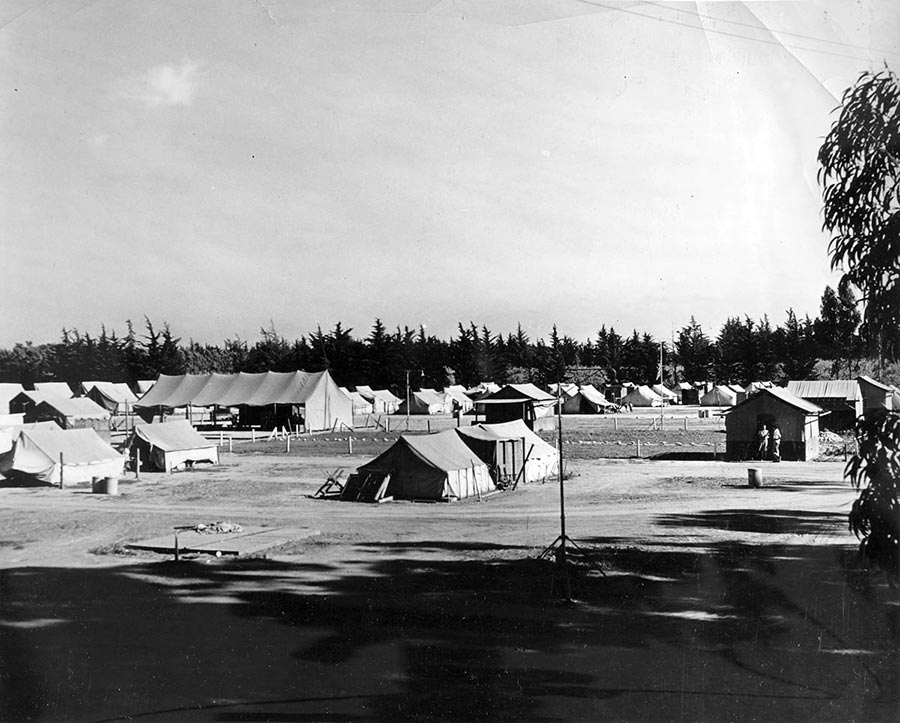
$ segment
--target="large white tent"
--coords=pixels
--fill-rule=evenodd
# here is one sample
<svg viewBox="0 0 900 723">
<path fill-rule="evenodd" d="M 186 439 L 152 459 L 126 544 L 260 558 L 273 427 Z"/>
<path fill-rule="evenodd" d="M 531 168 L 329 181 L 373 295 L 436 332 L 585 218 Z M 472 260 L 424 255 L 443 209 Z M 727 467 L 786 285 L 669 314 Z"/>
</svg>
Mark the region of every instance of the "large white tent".
<svg viewBox="0 0 900 723">
<path fill-rule="evenodd" d="M 0 474 L 13 478 L 27 478 L 59 486 L 61 477 L 63 486 L 91 481 L 93 477 L 112 477 L 122 475 L 125 459 L 91 429 L 75 429 L 65 430 L 57 429 L 33 428 L 20 430 L 11 450 L 0 456 Z"/>
<path fill-rule="evenodd" d="M 351 429 L 353 424 L 351 400 L 341 392 L 327 371 L 312 373 L 298 371 L 287 373 L 271 372 L 257 373 L 161 375 L 154 387 L 135 404 L 135 409 L 142 413 L 152 414 L 157 410 L 193 406 L 206 407 L 210 406 L 237 407 L 243 410 L 271 410 L 271 414 L 264 417 L 264 423 L 280 424 L 279 410 L 289 419 L 296 413 L 301 416 L 308 431 L 331 429 L 343 425 Z"/>
</svg>

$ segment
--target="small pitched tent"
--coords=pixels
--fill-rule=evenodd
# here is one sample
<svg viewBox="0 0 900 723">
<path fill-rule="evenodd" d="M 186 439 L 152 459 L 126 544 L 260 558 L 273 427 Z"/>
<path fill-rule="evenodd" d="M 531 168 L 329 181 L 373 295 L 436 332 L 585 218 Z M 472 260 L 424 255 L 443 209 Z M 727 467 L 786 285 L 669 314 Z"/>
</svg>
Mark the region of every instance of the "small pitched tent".
<svg viewBox="0 0 900 723">
<path fill-rule="evenodd" d="M 747 397 L 751 396 L 757 393 L 763 389 L 771 388 L 774 386 L 772 382 L 768 381 L 757 381 L 749 383 L 745 390 Z"/>
<path fill-rule="evenodd" d="M 355 391 L 351 392 L 345 387 L 340 387 L 340 391 L 346 395 L 351 401 L 353 413 L 355 415 L 371 414 L 374 410 L 374 407 L 372 403 L 364 398 L 360 393 Z"/>
<path fill-rule="evenodd" d="M 734 406 L 737 402 L 737 393 L 729 387 L 724 385 L 717 385 L 712 390 L 700 397 L 700 406 L 713 406 L 717 407 L 728 406 Z"/>
<path fill-rule="evenodd" d="M 449 501 L 486 493 L 494 488 L 487 466 L 472 452 L 452 429 L 433 435 L 403 435 L 387 450 L 370 462 L 358 468 L 354 481 L 349 480 L 341 499 L 358 499 L 355 495 L 361 490 L 374 490 L 373 499 L 392 497 L 396 499 L 431 500 Z"/>
<path fill-rule="evenodd" d="M 139 452 L 142 463 L 142 468 L 168 472 L 183 465 L 190 466 L 198 462 L 219 463 L 218 447 L 207 440 L 194 429 L 188 421 L 182 420 L 157 424 L 136 424 L 133 432 L 127 444 L 130 456 L 134 459 Z"/>
<path fill-rule="evenodd" d="M 477 401 L 500 390 L 500 386 L 494 382 L 482 382 L 477 385 L 466 390 L 466 394 L 474 401 Z"/>
<path fill-rule="evenodd" d="M 562 413 L 567 414 L 579 414 L 581 411 L 582 399 L 577 385 L 572 383 L 548 384 L 549 392 L 553 397 L 561 400 L 562 406 Z"/>
<path fill-rule="evenodd" d="M 399 410 L 402 400 L 388 390 L 373 390 L 373 410 L 375 413 L 394 414 Z"/>
<path fill-rule="evenodd" d="M 664 401 L 662 397 L 656 393 L 649 387 L 645 385 L 636 387 L 622 398 L 622 404 L 629 404 L 634 407 L 659 407 L 664 405 Z"/>
<path fill-rule="evenodd" d="M 50 395 L 46 395 L 35 407 L 26 410 L 24 419 L 25 423 L 45 421 L 53 421 L 64 430 L 87 428 L 92 429 L 105 439 L 109 440 L 109 425 L 110 413 L 88 398 L 61 398 Z"/>
<path fill-rule="evenodd" d="M 135 402 L 137 402 L 137 397 L 125 383 L 118 383 L 99 381 L 82 382 L 82 388 L 85 396 L 104 408 L 112 414 L 125 414 L 132 411 Z"/>
<path fill-rule="evenodd" d="M 583 385 L 579 387 L 579 391 L 582 398 L 582 413 L 604 413 L 610 411 L 614 411 L 618 408 L 616 404 L 606 399 L 601 392 L 591 385 Z"/>
<path fill-rule="evenodd" d="M 449 386 L 444 389 L 444 395 L 448 398 L 451 408 L 451 412 L 458 408 L 463 414 L 473 409 L 474 404 L 470 397 L 465 392 L 462 386 L 457 385 Z"/>
<path fill-rule="evenodd" d="M 650 389 L 663 398 L 663 400 L 669 403 L 677 403 L 678 399 L 678 395 L 673 391 L 661 384 L 654 384 Z"/>
<path fill-rule="evenodd" d="M 416 392 L 412 392 L 410 396 L 409 414 L 420 414 L 433 415 L 445 413 L 447 410 L 447 399 L 444 394 L 429 390 L 421 390 Z M 399 412 L 404 413 L 407 411 L 407 405 L 405 401 L 400 404 Z"/>
<path fill-rule="evenodd" d="M 51 430 L 53 429 L 21 429 L 11 450 L 0 456 L 0 473 L 9 478 L 27 478 L 55 485 L 65 485 L 89 482 L 95 477 L 112 477 L 122 475 L 125 459 L 91 429 Z"/>
</svg>

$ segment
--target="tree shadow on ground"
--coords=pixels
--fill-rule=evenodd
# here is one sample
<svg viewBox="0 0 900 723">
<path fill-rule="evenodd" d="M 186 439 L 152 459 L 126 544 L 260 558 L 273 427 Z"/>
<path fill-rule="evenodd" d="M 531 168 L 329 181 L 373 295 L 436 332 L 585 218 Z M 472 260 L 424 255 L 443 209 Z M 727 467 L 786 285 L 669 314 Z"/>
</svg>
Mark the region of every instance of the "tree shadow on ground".
<svg viewBox="0 0 900 723">
<path fill-rule="evenodd" d="M 458 540 L 360 545 L 365 564 L 325 566 L 297 561 L 209 561 L 147 563 L 99 569 L 23 568 L 0 572 L 0 684 L 0 719 L 275 720 L 645 720 L 894 720 L 898 701 L 900 628 L 896 598 L 880 583 L 857 569 L 849 548 L 808 545 L 718 543 L 649 550 L 626 546 L 629 540 L 597 536 L 583 541 L 607 576 L 579 564 L 574 586 L 580 605 L 555 606 L 549 598 L 554 566 L 492 542 Z M 823 517 L 779 511 L 772 514 L 737 511 L 660 517 L 663 525 L 752 529 L 771 533 L 817 534 Z"/>
</svg>

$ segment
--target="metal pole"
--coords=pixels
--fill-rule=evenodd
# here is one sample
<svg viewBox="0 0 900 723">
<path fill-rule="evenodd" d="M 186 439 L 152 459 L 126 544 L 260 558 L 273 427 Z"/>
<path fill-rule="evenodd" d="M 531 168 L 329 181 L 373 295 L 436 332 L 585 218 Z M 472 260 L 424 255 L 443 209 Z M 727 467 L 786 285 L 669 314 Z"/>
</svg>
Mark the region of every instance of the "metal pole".
<svg viewBox="0 0 900 723">
<path fill-rule="evenodd" d="M 557 381 L 557 409 L 559 460 L 559 468 L 558 473 L 559 479 L 560 513 L 560 543 L 557 564 L 562 575 L 566 599 L 571 601 L 571 592 L 568 572 L 566 543 L 567 539 L 565 521 L 564 482 L 564 473 L 563 452 L 561 383 Z"/>
<path fill-rule="evenodd" d="M 410 416 L 410 371 L 406 369 L 406 427 L 407 431 L 409 430 Z"/>
<path fill-rule="evenodd" d="M 559 391 L 561 387 L 557 381 L 556 390 L 556 423 L 557 437 L 559 441 L 559 524 L 560 552 L 564 564 L 566 559 L 566 496 L 563 484 L 562 432 L 562 396 Z"/>
</svg>

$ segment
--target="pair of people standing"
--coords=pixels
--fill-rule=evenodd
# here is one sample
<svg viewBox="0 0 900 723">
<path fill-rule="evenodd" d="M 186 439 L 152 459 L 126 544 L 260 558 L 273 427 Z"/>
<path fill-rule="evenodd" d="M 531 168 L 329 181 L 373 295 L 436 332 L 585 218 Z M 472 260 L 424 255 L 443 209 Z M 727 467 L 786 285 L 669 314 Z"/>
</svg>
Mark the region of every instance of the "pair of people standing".
<svg viewBox="0 0 900 723">
<path fill-rule="evenodd" d="M 776 462 L 780 462 L 780 447 L 782 436 L 781 430 L 777 424 L 774 423 L 769 426 L 764 425 L 760 425 L 757 433 L 758 447 L 758 458 L 761 460 L 771 460 Z"/>
</svg>

